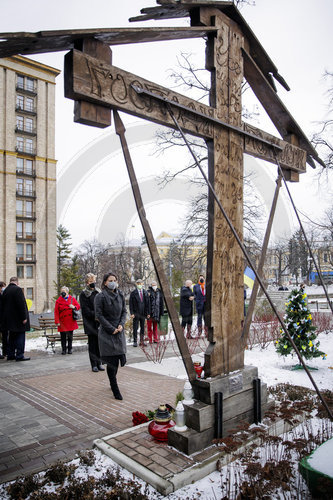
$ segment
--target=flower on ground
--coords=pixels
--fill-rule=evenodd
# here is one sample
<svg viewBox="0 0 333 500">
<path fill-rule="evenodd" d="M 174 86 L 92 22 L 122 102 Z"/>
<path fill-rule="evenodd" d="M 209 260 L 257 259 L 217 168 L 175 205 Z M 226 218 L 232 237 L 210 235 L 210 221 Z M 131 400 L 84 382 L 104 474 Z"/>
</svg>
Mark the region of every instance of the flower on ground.
<svg viewBox="0 0 333 500">
<path fill-rule="evenodd" d="M 138 411 L 134 412 L 132 412 L 132 421 L 134 426 L 139 425 L 143 423 L 148 422 L 148 417 L 144 414 Z"/>
</svg>

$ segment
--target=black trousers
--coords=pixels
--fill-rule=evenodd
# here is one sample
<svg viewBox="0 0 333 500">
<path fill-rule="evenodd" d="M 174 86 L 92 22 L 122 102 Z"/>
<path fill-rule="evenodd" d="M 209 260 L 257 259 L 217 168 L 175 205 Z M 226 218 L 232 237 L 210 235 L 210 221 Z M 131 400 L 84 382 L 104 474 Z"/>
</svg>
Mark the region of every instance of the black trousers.
<svg viewBox="0 0 333 500">
<path fill-rule="evenodd" d="M 5 356 L 7 356 L 8 352 L 8 331 L 1 331 L 2 341 L 2 354 Z"/>
<path fill-rule="evenodd" d="M 193 320 L 193 316 L 189 315 L 190 316 L 182 316 L 182 320 L 181 324 L 182 328 L 185 328 L 186 325 L 190 325 L 191 327 Z"/>
<path fill-rule="evenodd" d="M 140 324 L 140 342 L 143 342 L 144 340 L 144 334 L 145 322 L 145 318 L 143 317 L 136 317 L 136 315 L 133 319 L 133 341 L 136 342 L 137 342 L 137 337 L 138 327 Z"/>
<path fill-rule="evenodd" d="M 117 382 L 117 378 L 116 378 L 118 370 L 119 365 L 124 366 L 126 362 L 126 356 L 124 355 L 116 355 L 114 356 L 108 356 L 103 358 L 103 361 L 106 362 L 107 366 L 107 373 L 112 391 L 115 396 L 120 393 Z"/>
<path fill-rule="evenodd" d="M 21 359 L 24 357 L 25 343 L 25 339 L 26 333 L 24 332 L 15 332 L 9 331 L 8 350 L 7 354 L 8 358 L 12 359 L 16 358 L 17 359 Z"/>
<path fill-rule="evenodd" d="M 98 340 L 98 336 L 96 335 L 88 335 L 88 347 L 89 357 L 91 365 L 91 368 L 101 366 L 102 362 L 100 358 L 100 354 Z"/>
<path fill-rule="evenodd" d="M 70 351 L 72 350 L 73 332 L 74 331 L 67 331 L 63 332 L 60 332 L 61 339 L 62 351 L 66 352 L 66 339 L 67 341 L 67 346 L 68 344 L 67 350 Z"/>
</svg>

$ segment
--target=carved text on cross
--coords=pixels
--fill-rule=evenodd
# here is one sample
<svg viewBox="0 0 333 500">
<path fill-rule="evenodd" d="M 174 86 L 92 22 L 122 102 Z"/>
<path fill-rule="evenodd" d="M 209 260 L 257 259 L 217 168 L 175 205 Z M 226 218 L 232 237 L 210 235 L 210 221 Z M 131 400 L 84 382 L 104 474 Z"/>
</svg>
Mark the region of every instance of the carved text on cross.
<svg viewBox="0 0 333 500">
<path fill-rule="evenodd" d="M 214 124 L 202 116 L 216 117 L 216 108 L 203 104 L 136 75 L 105 63 L 100 60 L 74 49 L 65 56 L 65 96 L 79 101 L 84 100 L 118 109 L 142 118 L 148 119 L 157 123 L 174 128 L 173 122 L 163 103 L 151 97 L 139 96 L 132 86 L 137 86 L 147 90 L 185 107 L 190 111 L 174 107 L 175 116 L 182 127 L 188 133 L 208 139 L 214 137 Z M 244 123 L 243 127 L 245 131 L 253 135 L 253 137 L 244 137 L 244 152 L 265 160 L 275 163 L 275 159 L 272 148 L 259 139 L 274 143 L 283 149 L 277 152 L 280 163 L 285 168 L 301 172 L 305 172 L 306 156 L 304 150 L 269 134 L 251 125 Z M 254 136 L 258 137 L 257 141 Z"/>
</svg>

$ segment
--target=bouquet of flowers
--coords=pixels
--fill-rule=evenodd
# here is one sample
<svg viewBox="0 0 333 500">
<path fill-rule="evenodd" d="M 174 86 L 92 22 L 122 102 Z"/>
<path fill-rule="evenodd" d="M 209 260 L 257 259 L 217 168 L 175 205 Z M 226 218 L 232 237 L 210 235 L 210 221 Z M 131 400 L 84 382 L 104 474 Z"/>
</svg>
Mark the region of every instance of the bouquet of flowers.
<svg viewBox="0 0 333 500">
<path fill-rule="evenodd" d="M 132 418 L 133 426 L 139 425 L 143 423 L 148 422 L 149 419 L 148 418 L 145 414 L 138 411 L 134 411 L 136 412 L 132 412 Z"/>
</svg>

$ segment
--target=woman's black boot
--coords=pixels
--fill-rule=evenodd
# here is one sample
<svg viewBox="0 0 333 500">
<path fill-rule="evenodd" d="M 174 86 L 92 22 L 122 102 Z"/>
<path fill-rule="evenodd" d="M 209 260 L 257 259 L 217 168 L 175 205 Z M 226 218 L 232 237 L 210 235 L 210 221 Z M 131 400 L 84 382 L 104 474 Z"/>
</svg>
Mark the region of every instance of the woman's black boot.
<svg viewBox="0 0 333 500">
<path fill-rule="evenodd" d="M 118 386 L 116 376 L 117 370 L 118 369 L 112 366 L 108 365 L 107 366 L 107 372 L 110 383 L 111 389 L 114 395 L 115 399 L 120 400 L 124 399 L 123 398 L 121 394 Z"/>
</svg>

